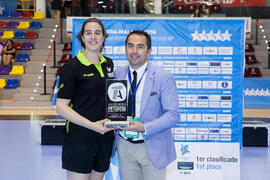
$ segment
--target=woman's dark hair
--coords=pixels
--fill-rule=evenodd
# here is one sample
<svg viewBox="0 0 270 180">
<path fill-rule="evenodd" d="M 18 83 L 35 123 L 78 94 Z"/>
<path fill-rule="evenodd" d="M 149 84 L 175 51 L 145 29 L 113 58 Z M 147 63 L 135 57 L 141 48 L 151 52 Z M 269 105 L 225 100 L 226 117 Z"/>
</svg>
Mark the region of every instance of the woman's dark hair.
<svg viewBox="0 0 270 180">
<path fill-rule="evenodd" d="M 200 8 L 199 7 L 195 7 L 193 15 L 193 17 L 200 17 Z M 196 14 L 196 12 L 198 9 L 198 14 Z"/>
<path fill-rule="evenodd" d="M 14 46 L 14 43 L 12 39 L 8 39 L 7 42 L 10 41 L 12 46 Z"/>
<path fill-rule="evenodd" d="M 133 34 L 140 35 L 146 36 L 145 37 L 147 41 L 146 44 L 147 42 L 147 50 L 151 49 L 151 39 L 150 35 L 146 32 L 141 30 L 135 30 L 131 32 L 130 32 L 126 38 L 125 45 L 126 47 L 127 45 L 128 38 Z"/>
<path fill-rule="evenodd" d="M 208 15 L 212 14 L 211 13 L 211 11 L 210 7 L 207 7 L 204 12 L 205 16 L 206 14 L 206 10 L 209 10 L 209 14 Z"/>
<path fill-rule="evenodd" d="M 86 20 L 83 24 L 81 30 L 78 34 L 77 37 L 80 42 L 80 43 L 83 48 L 85 48 L 85 44 L 82 39 L 82 37 L 84 33 L 85 30 L 84 30 L 87 23 L 93 22 L 97 23 L 101 26 L 103 35 L 105 37 L 101 49 L 103 49 L 105 44 L 105 41 L 108 36 L 106 32 L 105 28 L 103 24 L 99 19 L 95 18 L 90 18 Z"/>
</svg>

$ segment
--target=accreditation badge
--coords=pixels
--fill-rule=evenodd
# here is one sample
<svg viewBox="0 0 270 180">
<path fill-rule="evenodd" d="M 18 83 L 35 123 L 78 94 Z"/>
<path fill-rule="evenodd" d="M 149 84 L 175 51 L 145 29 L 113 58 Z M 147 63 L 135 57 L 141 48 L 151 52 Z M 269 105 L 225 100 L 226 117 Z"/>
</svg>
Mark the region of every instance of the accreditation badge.
<svg viewBox="0 0 270 180">
<path fill-rule="evenodd" d="M 131 131 L 127 131 L 125 130 L 124 132 L 124 136 L 127 138 L 132 138 L 133 139 L 134 138 L 138 138 L 139 136 L 139 132 Z M 138 121 L 139 122 L 140 121 L 140 117 L 134 117 L 134 118 L 131 116 L 127 116 L 127 120 L 130 121 Z"/>
</svg>

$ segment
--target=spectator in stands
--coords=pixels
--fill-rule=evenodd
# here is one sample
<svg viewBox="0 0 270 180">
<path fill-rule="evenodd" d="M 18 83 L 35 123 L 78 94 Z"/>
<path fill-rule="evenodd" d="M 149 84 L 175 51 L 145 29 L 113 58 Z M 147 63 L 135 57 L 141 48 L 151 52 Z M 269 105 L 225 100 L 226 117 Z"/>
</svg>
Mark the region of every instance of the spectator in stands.
<svg viewBox="0 0 270 180">
<path fill-rule="evenodd" d="M 89 16 L 87 17 L 91 16 L 91 11 L 89 11 L 88 2 L 88 0 L 80 0 L 81 8 L 83 17 L 84 16 Z"/>
<path fill-rule="evenodd" d="M 6 45 L 3 49 L 2 55 L 3 54 L 2 60 L 3 62 L 4 67 L 5 66 L 10 66 L 11 64 L 12 59 L 14 59 L 16 54 L 16 50 L 14 44 L 14 42 L 10 39 L 8 39 Z"/>
<path fill-rule="evenodd" d="M 207 7 L 204 12 L 204 17 L 208 17 L 212 14 L 211 13 L 210 7 Z"/>
<path fill-rule="evenodd" d="M 153 11 L 154 7 L 154 6 L 149 4 L 150 2 L 150 0 L 144 0 L 144 8 L 147 12 L 148 13 L 150 14 L 154 12 L 154 9 Z M 152 1 L 151 3 L 153 3 Z"/>
<path fill-rule="evenodd" d="M 52 8 L 54 18 L 56 21 L 58 26 L 60 26 L 60 17 L 61 11 L 64 1 L 65 0 L 50 0 L 51 6 L 51 10 Z"/>
<path fill-rule="evenodd" d="M 65 0 L 64 4 L 65 12 L 65 16 L 69 16 L 71 7 L 72 5 L 72 0 Z"/>
<path fill-rule="evenodd" d="M 63 134 L 62 167 L 67 170 L 67 180 L 103 180 L 105 172 L 109 169 L 114 137 L 114 132 L 110 129 L 104 127 L 104 123 L 107 121 L 106 116 L 105 104 L 106 100 L 106 80 L 113 77 L 113 61 L 101 54 L 107 34 L 105 30 L 104 26 L 100 20 L 95 18 L 88 18 L 83 24 L 81 30 L 77 36 L 81 44 L 84 49 L 79 51 L 77 55 L 73 60 L 66 63 L 60 71 L 60 78 L 57 102 L 56 105 L 56 111 L 67 120 L 66 127 Z"/>
<path fill-rule="evenodd" d="M 199 7 L 196 7 L 193 14 L 192 13 L 191 17 L 200 17 L 200 11 Z"/>
<path fill-rule="evenodd" d="M 115 0 L 115 13 L 118 14 L 119 6 L 119 4 L 121 8 L 119 9 L 121 9 L 121 13 L 124 13 L 125 9 L 124 0 Z"/>
<path fill-rule="evenodd" d="M 137 4 L 137 0 L 128 0 L 130 14 L 136 14 L 137 12 L 137 7 L 136 9 Z"/>
</svg>

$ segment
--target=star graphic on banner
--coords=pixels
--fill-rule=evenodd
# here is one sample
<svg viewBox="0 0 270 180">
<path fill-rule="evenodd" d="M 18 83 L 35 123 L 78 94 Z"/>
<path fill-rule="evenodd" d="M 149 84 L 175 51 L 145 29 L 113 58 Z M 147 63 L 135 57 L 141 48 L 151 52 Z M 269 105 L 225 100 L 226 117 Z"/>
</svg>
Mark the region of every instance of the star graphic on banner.
<svg viewBox="0 0 270 180">
<path fill-rule="evenodd" d="M 208 33 L 206 33 L 204 29 L 202 32 L 203 33 L 198 33 L 197 29 L 195 32 L 190 35 L 193 37 L 193 41 L 205 41 L 203 40 L 208 41 L 231 41 L 231 36 L 233 35 L 229 33 L 227 29 L 223 34 L 219 29 L 215 34 L 212 30 Z"/>
<path fill-rule="evenodd" d="M 269 89 L 263 90 L 265 89 L 261 89 L 261 90 L 257 88 L 255 91 L 253 88 L 250 90 L 248 89 L 244 90 L 244 95 L 247 96 L 270 96 L 270 92 Z"/>
<path fill-rule="evenodd" d="M 202 42 L 204 40 L 207 41 L 208 41 L 208 38 L 206 33 L 203 29 L 203 32 L 199 35 Z"/>
<path fill-rule="evenodd" d="M 249 91 L 249 95 L 252 96 L 256 96 L 254 89 L 253 88 Z"/>
<path fill-rule="evenodd" d="M 2 15 L 5 8 L 6 7 L 1 7 L 0 5 L 0 15 Z"/>
<path fill-rule="evenodd" d="M 193 34 L 190 35 L 193 37 L 193 41 L 197 40 L 200 41 L 201 41 L 200 36 L 198 33 L 197 29 Z"/>
<path fill-rule="evenodd" d="M 207 34 L 208 40 L 209 41 L 214 40 L 212 41 L 216 41 L 216 39 L 212 30 L 211 29 L 210 33 Z"/>
<path fill-rule="evenodd" d="M 247 88 L 244 92 L 244 95 L 247 96 L 249 95 L 249 90 Z"/>
<path fill-rule="evenodd" d="M 227 41 L 225 40 L 231 41 L 231 36 L 233 35 L 229 33 L 227 29 L 225 32 L 225 33 L 222 34 L 223 38 L 223 41 Z"/>
<path fill-rule="evenodd" d="M 254 96 L 258 96 L 259 94 L 259 92 L 258 87 L 254 92 Z"/>
<path fill-rule="evenodd" d="M 220 40 L 223 41 L 223 40 L 220 30 L 218 30 L 218 32 L 214 34 L 214 35 L 216 39 L 216 41 Z"/>
<path fill-rule="evenodd" d="M 265 96 L 270 96 L 270 92 L 268 88 L 265 92 Z"/>
</svg>

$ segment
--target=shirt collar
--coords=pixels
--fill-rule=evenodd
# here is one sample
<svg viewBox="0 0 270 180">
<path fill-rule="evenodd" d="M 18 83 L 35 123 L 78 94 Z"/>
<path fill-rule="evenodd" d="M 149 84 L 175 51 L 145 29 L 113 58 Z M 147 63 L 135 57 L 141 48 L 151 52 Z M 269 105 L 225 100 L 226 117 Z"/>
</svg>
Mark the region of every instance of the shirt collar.
<svg viewBox="0 0 270 180">
<path fill-rule="evenodd" d="M 148 62 L 145 63 L 145 64 L 136 70 L 137 74 L 137 77 L 140 78 L 144 72 L 148 64 Z M 133 77 L 132 73 L 133 75 L 133 71 L 136 71 L 129 65 L 130 70 L 132 77 Z"/>
<path fill-rule="evenodd" d="M 94 64 L 88 60 L 84 55 L 84 50 L 80 50 L 77 55 L 78 60 L 84 65 L 87 66 L 91 66 L 89 65 Z M 103 62 L 107 62 L 103 55 L 100 53 L 99 56 L 100 60 L 100 64 L 105 63 Z"/>
</svg>

